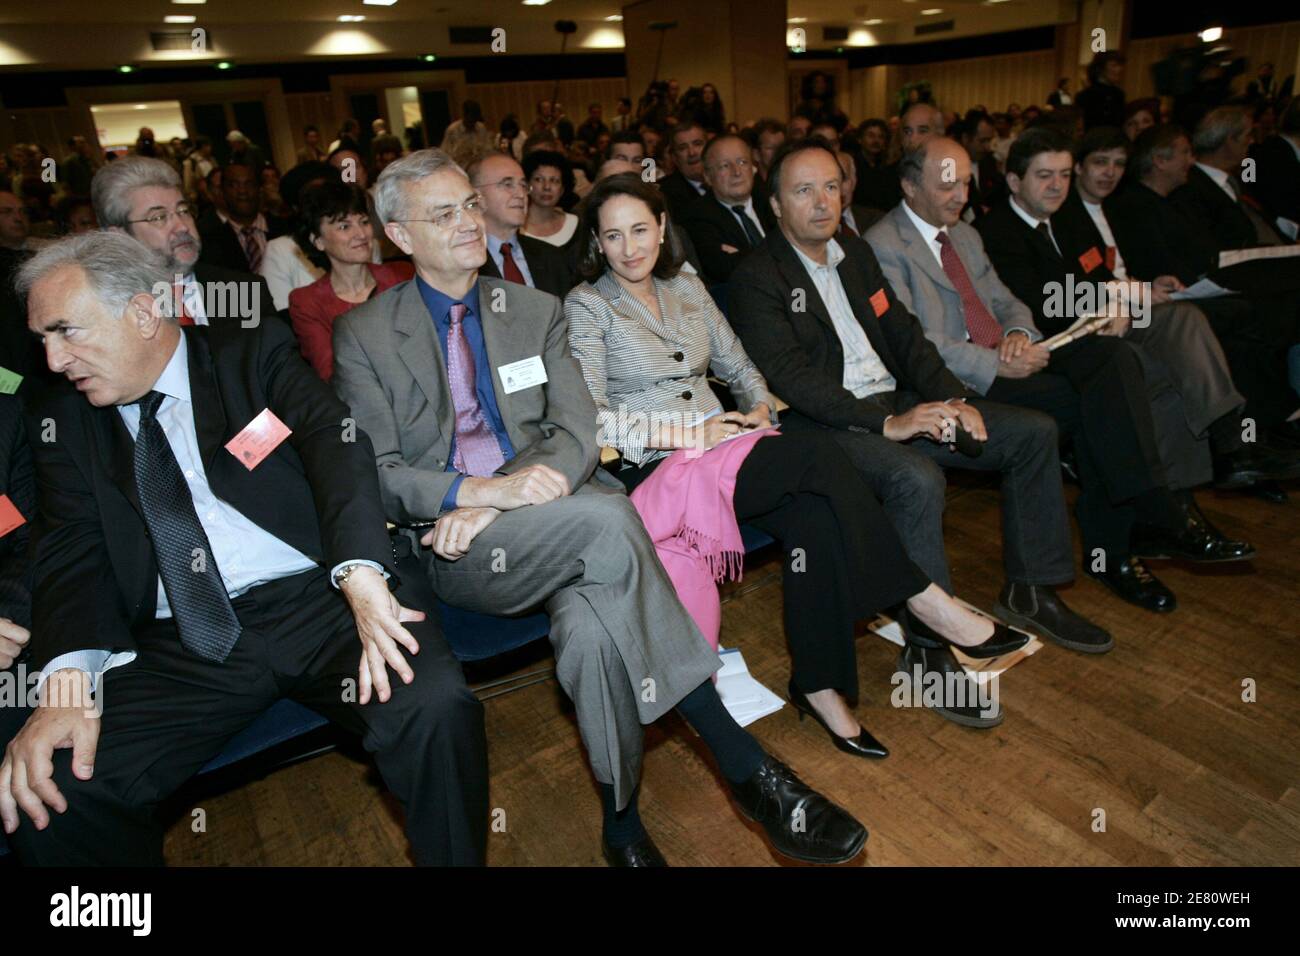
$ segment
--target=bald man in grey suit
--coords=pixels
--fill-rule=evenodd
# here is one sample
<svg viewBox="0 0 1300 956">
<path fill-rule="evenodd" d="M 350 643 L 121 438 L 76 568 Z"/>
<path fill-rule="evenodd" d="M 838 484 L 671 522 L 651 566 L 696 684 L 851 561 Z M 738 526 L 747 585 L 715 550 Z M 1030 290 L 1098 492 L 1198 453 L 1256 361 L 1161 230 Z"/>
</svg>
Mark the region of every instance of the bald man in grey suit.
<svg viewBox="0 0 1300 956">
<path fill-rule="evenodd" d="M 376 206 L 388 236 L 415 261 L 418 276 L 338 318 L 334 329 L 335 385 L 374 444 L 387 517 L 401 527 L 436 522 L 422 537 L 424 566 L 438 595 L 449 604 L 494 615 L 517 615 L 543 606 L 550 616 L 558 682 L 571 697 L 604 805 L 603 853 L 611 865 L 663 865 L 663 859 L 640 823 L 635 801 L 642 756 L 642 727 L 676 707 L 714 754 L 743 812 L 764 826 L 776 850 L 809 862 L 842 862 L 860 853 L 868 834 L 852 816 L 810 789 L 738 726 L 722 706 L 710 678 L 720 664 L 678 599 L 633 506 L 617 481 L 597 467 L 599 452 L 595 406 L 569 348 L 561 301 L 548 293 L 478 274 L 488 256 L 481 198 L 461 169 L 439 150 L 421 150 L 387 167 L 377 183 Z"/>
</svg>

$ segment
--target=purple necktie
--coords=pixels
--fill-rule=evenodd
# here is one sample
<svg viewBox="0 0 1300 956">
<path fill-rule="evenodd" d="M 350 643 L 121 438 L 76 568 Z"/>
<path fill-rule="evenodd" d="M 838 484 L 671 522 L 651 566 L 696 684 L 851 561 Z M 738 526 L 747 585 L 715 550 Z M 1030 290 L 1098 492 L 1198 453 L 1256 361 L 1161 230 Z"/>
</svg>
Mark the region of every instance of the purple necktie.
<svg viewBox="0 0 1300 956">
<path fill-rule="evenodd" d="M 463 327 L 463 319 L 469 308 L 461 302 L 450 306 L 450 324 L 447 343 L 447 365 L 450 389 L 455 410 L 455 451 L 453 463 L 458 471 L 476 477 L 490 477 L 504 462 L 504 456 L 496 438 L 486 421 L 476 395 L 475 361 Z"/>
</svg>

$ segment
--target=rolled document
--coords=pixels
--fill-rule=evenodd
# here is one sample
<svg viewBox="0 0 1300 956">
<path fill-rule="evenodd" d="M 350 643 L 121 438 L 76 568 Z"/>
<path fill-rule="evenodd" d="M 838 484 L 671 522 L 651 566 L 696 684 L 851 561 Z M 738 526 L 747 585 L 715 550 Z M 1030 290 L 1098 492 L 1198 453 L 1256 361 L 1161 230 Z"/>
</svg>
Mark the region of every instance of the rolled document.
<svg viewBox="0 0 1300 956">
<path fill-rule="evenodd" d="M 1111 317 L 1101 316 L 1091 319 L 1083 320 L 1066 330 L 1046 340 L 1042 343 L 1050 352 L 1054 350 L 1098 331 L 1112 322 Z"/>
</svg>

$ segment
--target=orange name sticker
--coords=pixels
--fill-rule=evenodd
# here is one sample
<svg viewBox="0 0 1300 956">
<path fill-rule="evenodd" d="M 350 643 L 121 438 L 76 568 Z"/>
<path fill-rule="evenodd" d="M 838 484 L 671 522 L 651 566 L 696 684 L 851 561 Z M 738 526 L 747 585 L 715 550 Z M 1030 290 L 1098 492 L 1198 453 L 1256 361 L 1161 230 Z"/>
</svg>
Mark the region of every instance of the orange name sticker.
<svg viewBox="0 0 1300 956">
<path fill-rule="evenodd" d="M 0 537 L 3 537 L 25 523 L 26 520 L 9 498 L 7 494 L 0 494 Z"/>
<path fill-rule="evenodd" d="M 889 310 L 889 302 L 885 291 L 882 287 L 874 293 L 870 298 L 870 302 L 877 318 L 882 316 Z"/>
<path fill-rule="evenodd" d="M 1077 258 L 1085 273 L 1089 273 L 1099 267 L 1103 261 L 1102 256 L 1095 245 Z"/>
<path fill-rule="evenodd" d="M 268 407 L 257 416 L 237 435 L 226 444 L 226 449 L 232 454 L 250 471 L 263 461 L 292 432 Z"/>
<path fill-rule="evenodd" d="M 1105 262 L 1107 270 L 1114 272 L 1117 249 L 1117 247 L 1108 245 L 1105 250 Z"/>
</svg>

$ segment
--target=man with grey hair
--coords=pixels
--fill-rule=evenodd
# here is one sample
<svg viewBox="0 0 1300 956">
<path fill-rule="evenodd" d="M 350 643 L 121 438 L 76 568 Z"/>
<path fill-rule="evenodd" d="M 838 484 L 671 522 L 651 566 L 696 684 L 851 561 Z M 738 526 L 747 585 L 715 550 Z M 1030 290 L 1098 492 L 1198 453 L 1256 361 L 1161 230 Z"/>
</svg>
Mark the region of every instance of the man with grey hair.
<svg viewBox="0 0 1300 956">
<path fill-rule="evenodd" d="M 778 852 L 809 862 L 842 862 L 859 854 L 868 834 L 852 816 L 809 788 L 737 725 L 723 706 L 710 678 L 720 662 L 682 605 L 623 486 L 597 466 L 600 448 L 595 405 L 569 347 L 561 300 L 543 291 L 481 274 L 488 257 L 483 196 L 447 154 L 428 148 L 389 165 L 378 180 L 376 204 L 387 235 L 415 261 L 416 277 L 340 316 L 334 327 L 334 386 L 373 441 L 388 520 L 410 530 L 408 539 L 432 549 L 422 554 L 425 571 L 442 601 L 469 610 L 507 617 L 542 607 L 549 613 L 558 681 L 575 704 L 578 726 L 600 789 L 604 818 L 602 850 L 611 866 L 665 865 L 636 811 L 645 725 L 676 707 L 712 752 L 744 813 L 761 824 Z"/>
<path fill-rule="evenodd" d="M 1171 199 L 1185 214 L 1202 222 L 1217 242 L 1218 250 L 1281 245 L 1287 241 L 1270 221 L 1243 197 L 1242 174 L 1251 142 L 1252 123 L 1250 114 L 1244 107 L 1224 106 L 1209 111 L 1198 123 L 1191 140 L 1195 161 L 1188 173 L 1187 182 L 1172 193 Z"/>
<path fill-rule="evenodd" d="M 104 230 L 124 232 L 164 256 L 173 291 L 173 312 L 182 324 L 208 325 L 214 321 L 231 320 L 251 328 L 276 311 L 265 281 L 258 276 L 199 262 L 202 247 L 193 204 L 185 198 L 180 177 L 172 167 L 161 160 L 144 157 L 127 157 L 101 167 L 92 180 L 91 197 L 99 224 Z"/>
<path fill-rule="evenodd" d="M 300 356 L 288 328 L 276 321 L 248 331 L 229 323 L 183 329 L 169 312 L 170 263 L 121 231 L 71 237 L 41 252 L 20 269 L 19 288 L 29 301 L 28 328 L 41 338 L 50 368 L 76 387 L 45 395 L 29 412 L 33 436 L 56 428 L 57 440 L 32 443 L 39 498 L 32 543 L 36 575 L 31 650 L 42 702 L 9 746 L 0 769 L 0 820 L 26 862 L 44 865 L 161 863 L 163 833 L 154 816 L 156 806 L 281 697 L 293 698 L 363 736 L 388 786 L 405 807 L 407 832 L 417 863 L 481 864 L 487 825 L 486 753 L 481 710 L 434 621 L 415 607 L 432 609 L 432 596 L 409 552 L 393 545 L 386 531 L 370 440 Z"/>
</svg>

